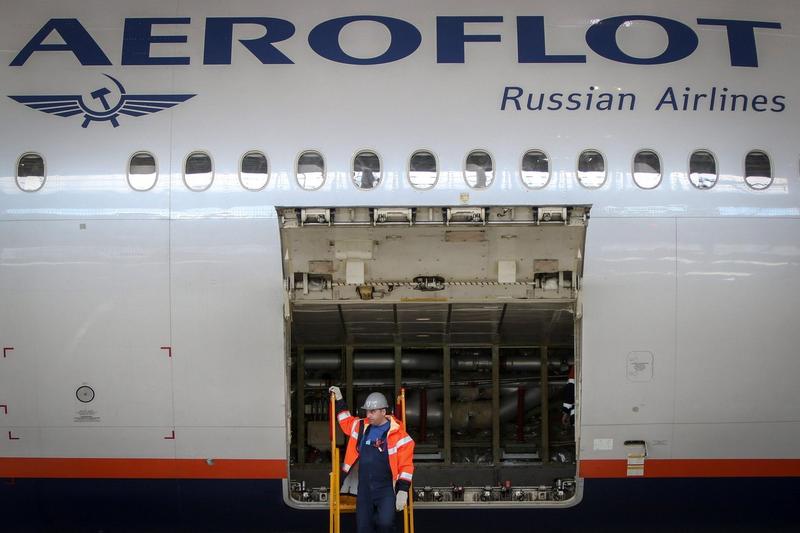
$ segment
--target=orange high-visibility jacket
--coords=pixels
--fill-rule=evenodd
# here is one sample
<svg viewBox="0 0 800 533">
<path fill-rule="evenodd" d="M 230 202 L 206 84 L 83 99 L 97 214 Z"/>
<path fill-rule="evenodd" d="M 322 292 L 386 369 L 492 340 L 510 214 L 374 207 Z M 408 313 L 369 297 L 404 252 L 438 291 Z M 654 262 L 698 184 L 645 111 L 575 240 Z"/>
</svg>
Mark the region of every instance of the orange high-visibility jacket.
<svg viewBox="0 0 800 533">
<path fill-rule="evenodd" d="M 398 420 L 390 415 L 386 415 L 390 422 L 390 428 L 387 435 L 388 457 L 396 491 L 404 490 L 408 492 L 412 480 L 414 468 L 413 462 L 414 442 L 402 427 Z M 366 427 L 370 424 L 367 419 L 362 419 L 352 416 L 343 400 L 338 400 L 336 404 L 338 421 L 343 432 L 349 436 L 342 471 L 348 473 L 355 464 L 359 457 L 358 446 L 359 442 L 363 437 Z"/>
</svg>

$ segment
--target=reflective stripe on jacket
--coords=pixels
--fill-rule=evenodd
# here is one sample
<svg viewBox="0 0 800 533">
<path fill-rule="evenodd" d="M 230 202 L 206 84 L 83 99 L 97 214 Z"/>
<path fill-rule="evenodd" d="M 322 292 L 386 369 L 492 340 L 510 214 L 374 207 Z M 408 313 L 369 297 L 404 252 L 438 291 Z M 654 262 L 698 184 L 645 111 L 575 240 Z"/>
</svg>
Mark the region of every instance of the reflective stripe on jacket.
<svg viewBox="0 0 800 533">
<path fill-rule="evenodd" d="M 414 469 L 413 461 L 414 441 L 402 428 L 399 421 L 391 415 L 386 415 L 390 422 L 390 427 L 386 438 L 387 442 L 389 464 L 396 490 L 409 490 L 413 475 Z M 365 429 L 369 424 L 368 420 L 355 417 L 351 415 L 342 399 L 336 402 L 337 408 L 337 419 L 342 430 L 348 437 L 347 446 L 342 469 L 346 474 L 354 466 L 359 457 L 358 444 L 364 433 Z"/>
</svg>

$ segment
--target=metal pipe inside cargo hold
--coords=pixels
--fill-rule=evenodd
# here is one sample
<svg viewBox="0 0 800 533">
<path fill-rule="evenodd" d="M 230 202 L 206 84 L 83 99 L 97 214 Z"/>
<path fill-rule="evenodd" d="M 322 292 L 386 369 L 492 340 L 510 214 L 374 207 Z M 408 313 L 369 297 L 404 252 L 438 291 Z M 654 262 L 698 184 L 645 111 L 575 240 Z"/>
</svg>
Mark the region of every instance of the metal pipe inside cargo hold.
<svg viewBox="0 0 800 533">
<path fill-rule="evenodd" d="M 353 359 L 353 366 L 355 370 L 393 370 L 395 362 L 394 355 L 385 353 L 356 353 Z M 413 353 L 402 354 L 401 367 L 405 369 L 424 370 L 440 370 L 442 366 L 442 358 L 425 354 Z M 304 357 L 305 368 L 312 370 L 335 370 L 341 367 L 341 355 L 334 353 L 306 353 Z"/>
<path fill-rule="evenodd" d="M 407 388 L 412 389 L 424 388 L 428 390 L 441 390 L 443 385 L 440 377 L 435 376 L 430 378 L 402 378 L 402 385 Z M 361 378 L 353 380 L 353 386 L 357 388 L 394 388 L 394 380 L 392 376 L 385 378 Z M 532 378 L 525 380 L 518 378 L 505 378 L 500 380 L 502 386 L 522 386 L 529 387 L 533 385 L 538 385 L 538 378 Z M 333 384 L 330 380 L 322 379 L 306 379 L 304 383 L 306 390 L 319 389 L 327 389 Z M 490 379 L 479 380 L 470 379 L 451 381 L 451 386 L 481 385 L 490 386 Z M 550 378 L 549 384 L 555 386 L 565 385 L 567 381 L 567 376 L 560 378 Z"/>
<path fill-rule="evenodd" d="M 485 429 L 491 427 L 492 419 L 492 407 L 491 400 L 479 400 L 464 402 L 455 402 L 451 404 L 451 427 L 456 430 L 467 429 Z M 426 425 L 430 427 L 439 427 L 443 425 L 442 413 L 441 390 L 428 390 Z M 501 422 L 508 422 L 514 419 L 517 413 L 518 405 L 517 388 L 504 389 L 501 398 L 499 414 Z M 416 426 L 419 422 L 419 404 L 420 396 L 419 391 L 407 391 L 406 415 L 409 424 Z M 541 388 L 526 388 L 524 399 L 525 410 L 527 411 L 540 405 L 541 399 Z"/>
<path fill-rule="evenodd" d="M 451 362 L 451 368 L 454 370 L 464 371 L 469 370 L 491 370 L 492 366 L 491 354 L 462 354 L 452 357 Z M 505 370 L 521 370 L 538 371 L 541 365 L 539 356 L 514 355 L 510 356 L 501 357 L 500 362 L 500 367 Z"/>
<path fill-rule="evenodd" d="M 385 353 L 359 353 L 354 355 L 353 364 L 355 370 L 390 370 L 394 368 L 394 355 Z M 408 370 L 440 370 L 442 366 L 442 358 L 435 355 L 416 353 L 403 353 L 401 360 L 401 368 Z M 492 364 L 491 355 L 477 354 L 462 354 L 451 358 L 451 369 L 465 371 L 491 370 Z M 341 355 L 334 353 L 306 353 L 304 357 L 305 367 L 310 370 L 338 370 L 341 366 Z M 517 355 L 501 357 L 500 365 L 502 369 L 513 371 L 528 371 L 535 372 L 540 369 L 541 363 L 539 356 Z M 563 363 L 558 360 L 552 360 L 548 365 L 552 368 L 559 368 Z"/>
<path fill-rule="evenodd" d="M 372 388 L 385 388 L 394 389 L 394 380 L 392 376 L 388 378 L 359 378 L 352 381 L 355 388 L 367 389 Z M 441 380 L 437 383 L 429 378 L 404 378 L 402 381 L 404 387 L 422 388 L 441 387 Z M 333 384 L 330 380 L 318 379 L 307 379 L 304 383 L 306 389 L 326 389 Z"/>
<path fill-rule="evenodd" d="M 401 357 L 401 368 L 405 369 L 424 370 L 441 370 L 443 361 L 441 355 L 434 355 L 418 353 L 403 353 Z M 389 354 L 377 354 L 359 353 L 354 355 L 353 364 L 355 370 L 389 370 L 394 368 L 394 356 Z"/>
</svg>

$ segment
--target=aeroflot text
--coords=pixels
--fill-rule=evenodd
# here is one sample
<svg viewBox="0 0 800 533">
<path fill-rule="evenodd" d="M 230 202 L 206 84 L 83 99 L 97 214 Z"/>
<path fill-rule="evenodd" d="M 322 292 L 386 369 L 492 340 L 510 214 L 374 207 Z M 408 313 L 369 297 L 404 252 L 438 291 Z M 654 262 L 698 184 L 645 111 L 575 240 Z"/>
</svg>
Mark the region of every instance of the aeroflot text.
<svg viewBox="0 0 800 533">
<path fill-rule="evenodd" d="M 595 54 L 615 62 L 638 65 L 658 65 L 682 60 L 694 53 L 700 43 L 697 32 L 685 23 L 669 18 L 645 15 L 623 15 L 592 21 L 585 33 L 585 43 Z M 328 60 L 349 65 L 372 65 L 389 63 L 403 59 L 416 52 L 422 41 L 422 34 L 412 23 L 398 18 L 370 15 L 355 15 L 327 20 L 315 26 L 308 34 L 308 44 L 315 53 Z M 263 36 L 237 40 L 263 64 L 294 64 L 293 60 L 275 45 L 294 36 L 296 26 L 288 20 L 268 17 L 210 17 L 205 19 L 203 65 L 229 65 L 232 61 L 234 27 L 245 25 L 263 28 Z M 174 26 L 189 25 L 193 19 L 187 17 L 169 18 L 126 18 L 124 24 L 121 52 L 121 65 L 190 65 L 190 57 L 183 54 L 168 56 L 162 54 L 150 55 L 153 45 L 187 43 L 189 37 Z M 47 21 L 29 40 L 9 65 L 22 66 L 39 52 L 70 52 L 83 65 L 112 65 L 109 57 L 77 18 L 58 18 Z M 468 44 L 501 42 L 498 25 L 504 23 L 503 16 L 441 16 L 436 18 L 436 63 L 464 63 Z M 699 18 L 695 20 L 698 26 L 725 28 L 730 65 L 737 67 L 759 67 L 756 38 L 757 31 L 782 29 L 778 22 Z M 588 56 L 581 54 L 557 54 L 546 48 L 544 16 L 517 16 L 516 21 L 517 62 L 522 63 L 586 63 Z M 347 25 L 363 21 L 384 26 L 390 35 L 388 47 L 383 53 L 370 57 L 353 57 L 340 45 L 340 34 Z M 647 21 L 654 31 L 666 36 L 668 45 L 661 53 L 650 57 L 630 54 L 622 50 L 617 39 L 617 29 L 633 21 Z M 55 44 L 54 32 L 62 42 Z M 157 28 L 165 24 L 173 28 Z M 714 39 L 720 34 L 713 32 Z"/>
</svg>

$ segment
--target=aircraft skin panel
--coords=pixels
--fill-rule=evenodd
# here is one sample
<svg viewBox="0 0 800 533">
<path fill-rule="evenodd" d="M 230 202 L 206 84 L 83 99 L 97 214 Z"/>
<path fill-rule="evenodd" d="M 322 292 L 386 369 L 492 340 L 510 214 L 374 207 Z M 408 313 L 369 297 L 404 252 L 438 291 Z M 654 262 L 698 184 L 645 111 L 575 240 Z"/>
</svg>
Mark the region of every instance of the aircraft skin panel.
<svg viewBox="0 0 800 533">
<path fill-rule="evenodd" d="M 0 238 L 4 304 L 0 310 L 4 346 L 13 341 L 13 349 L 2 361 L 9 364 L 0 373 L 0 388 L 11 393 L 1 403 L 8 404 L 9 424 L 50 427 L 77 426 L 124 427 L 172 425 L 170 361 L 160 348 L 169 338 L 168 226 L 164 221 L 110 221 L 82 223 L 67 221 L 44 222 L 4 222 Z M 89 407 L 78 399 L 76 392 L 83 384 L 93 387 L 94 398 Z"/>
<path fill-rule="evenodd" d="M 99 458 L 123 459 L 140 458 L 169 459 L 175 457 L 175 440 L 164 438 L 171 436 L 171 428 L 164 426 L 137 427 L 133 426 L 109 427 L 81 427 L 77 425 L 68 428 L 63 422 L 61 426 L 40 426 L 40 457 L 46 460 L 50 458 L 66 458 L 94 460 Z M 28 436 L 26 432 L 20 432 L 21 441 L 27 440 Z"/>
<path fill-rule="evenodd" d="M 762 460 L 774 459 L 779 460 L 795 459 L 795 466 L 786 469 L 794 475 L 800 475 L 800 457 L 798 457 L 797 444 L 800 433 L 800 421 L 748 421 L 727 423 L 714 420 L 709 420 L 701 423 L 675 423 L 674 428 L 674 443 L 672 449 L 674 458 L 721 459 L 739 459 L 741 464 L 747 464 L 747 459 Z"/>
<path fill-rule="evenodd" d="M 676 236 L 674 219 L 597 219 L 592 217 L 587 231 L 585 276 L 583 282 L 583 332 L 581 364 L 581 424 L 629 425 L 670 424 L 674 421 L 676 268 L 675 261 Z M 636 371 L 635 363 L 647 364 L 640 373 Z M 612 389 L 614 399 L 611 403 L 606 397 Z"/>
<path fill-rule="evenodd" d="M 800 339 L 797 318 L 800 314 L 800 226 L 799 220 L 752 220 L 745 223 L 728 220 L 702 219 L 691 221 L 678 221 L 679 250 L 678 261 L 678 352 L 676 390 L 676 423 L 732 423 L 785 422 L 791 427 L 800 422 L 800 390 L 797 386 L 797 378 L 800 374 L 800 358 L 796 357 Z"/>
<path fill-rule="evenodd" d="M 273 459 L 275 463 L 280 463 L 284 466 L 282 475 L 285 476 L 286 454 L 286 428 L 282 425 L 263 427 L 242 424 L 229 427 L 180 427 L 180 439 L 175 439 L 175 457 L 180 460 L 189 460 L 199 458 L 212 459 L 207 470 L 209 475 L 214 474 L 216 464 L 219 460 L 230 459 L 239 460 L 262 459 Z"/>
<path fill-rule="evenodd" d="M 794 382 L 800 371 L 792 354 L 799 340 L 791 318 L 797 315 L 798 228 L 796 220 L 736 220 L 704 219 L 661 221 L 662 232 L 654 220 L 642 222 L 593 218 L 587 237 L 587 263 L 584 281 L 584 347 L 582 360 L 581 457 L 588 460 L 618 453 L 623 440 L 638 440 L 637 430 L 648 434 L 648 458 L 797 458 L 798 418 L 796 407 L 800 401 Z M 644 382 L 626 372 L 626 357 L 632 352 L 652 352 L 652 379 Z M 594 449 L 594 439 L 613 439 L 615 451 Z M 647 290 L 635 284 L 637 269 L 646 279 Z M 660 271 L 643 261 L 649 251 Z M 614 390 L 614 402 L 604 401 L 608 390 Z M 615 313 L 608 313 L 604 306 L 614 301 Z M 664 429 L 674 428 L 674 436 Z M 658 348 L 659 334 L 664 339 Z M 650 427 L 653 422 L 665 425 Z"/>
<path fill-rule="evenodd" d="M 175 221 L 172 225 L 173 354 L 175 375 L 175 424 L 184 427 L 216 427 L 285 428 L 285 362 L 283 328 L 283 301 L 281 253 L 276 219 L 222 221 Z M 264 449 L 269 457 L 284 457 L 284 445 L 280 444 Z"/>
</svg>

